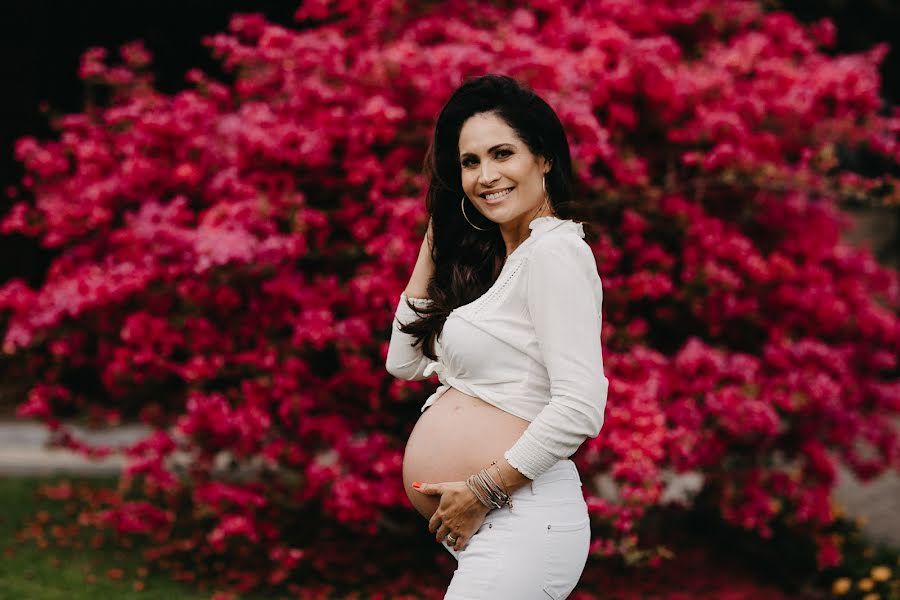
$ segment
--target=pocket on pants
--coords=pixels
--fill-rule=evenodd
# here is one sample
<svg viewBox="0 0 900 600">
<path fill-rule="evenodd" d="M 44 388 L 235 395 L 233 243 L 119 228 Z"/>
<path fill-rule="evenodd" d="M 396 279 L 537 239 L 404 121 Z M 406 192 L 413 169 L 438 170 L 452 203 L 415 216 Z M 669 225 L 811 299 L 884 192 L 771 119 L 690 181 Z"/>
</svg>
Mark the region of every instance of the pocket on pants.
<svg viewBox="0 0 900 600">
<path fill-rule="evenodd" d="M 543 591 L 554 600 L 562 600 L 568 597 L 577 584 L 585 567 L 590 545 L 590 517 L 586 515 L 571 522 L 571 515 L 548 519 L 546 526 L 544 539 L 545 549 L 545 557 Z"/>
</svg>

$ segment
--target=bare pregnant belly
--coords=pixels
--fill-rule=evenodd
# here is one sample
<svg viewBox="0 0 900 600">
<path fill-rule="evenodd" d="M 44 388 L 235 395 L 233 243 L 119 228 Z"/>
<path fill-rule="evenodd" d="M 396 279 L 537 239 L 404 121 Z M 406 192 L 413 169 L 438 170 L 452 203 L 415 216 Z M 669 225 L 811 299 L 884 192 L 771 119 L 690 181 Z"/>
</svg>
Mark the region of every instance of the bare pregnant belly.
<svg viewBox="0 0 900 600">
<path fill-rule="evenodd" d="M 530 423 L 483 401 L 451 387 L 421 414 L 409 437 L 405 450 L 402 469 L 404 489 L 414 507 L 428 521 L 439 506 L 440 496 L 425 495 L 412 488 L 412 481 L 432 483 L 462 481 L 497 459 L 502 459 L 503 455 L 519 438 Z M 492 475 L 496 476 L 496 470 L 492 468 Z"/>
</svg>

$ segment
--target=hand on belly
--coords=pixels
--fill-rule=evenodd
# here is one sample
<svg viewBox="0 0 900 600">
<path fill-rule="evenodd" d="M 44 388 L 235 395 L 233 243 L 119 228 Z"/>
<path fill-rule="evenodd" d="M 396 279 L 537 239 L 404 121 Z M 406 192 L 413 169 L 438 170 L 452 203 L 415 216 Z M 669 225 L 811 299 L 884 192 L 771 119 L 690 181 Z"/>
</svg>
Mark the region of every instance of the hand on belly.
<svg viewBox="0 0 900 600">
<path fill-rule="evenodd" d="M 440 497 L 426 496 L 411 487 L 412 482 L 435 483 L 463 481 L 498 458 L 515 443 L 527 427 L 529 422 L 451 387 L 431 406 L 421 414 L 407 442 L 403 462 L 403 484 L 408 498 L 419 513 L 428 521 L 439 506 Z"/>
</svg>

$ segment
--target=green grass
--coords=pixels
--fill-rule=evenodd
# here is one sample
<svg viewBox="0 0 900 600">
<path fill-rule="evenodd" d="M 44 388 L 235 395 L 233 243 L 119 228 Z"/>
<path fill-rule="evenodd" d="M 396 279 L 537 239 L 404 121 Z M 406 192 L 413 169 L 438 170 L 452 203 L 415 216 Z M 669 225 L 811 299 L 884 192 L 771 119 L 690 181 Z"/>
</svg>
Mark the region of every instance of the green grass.
<svg viewBox="0 0 900 600">
<path fill-rule="evenodd" d="M 222 587 L 199 589 L 203 584 L 175 580 L 169 573 L 148 569 L 138 547 L 125 549 L 108 542 L 96 549 L 89 543 L 96 530 L 85 528 L 75 535 L 61 534 L 64 540 L 81 541 L 82 548 L 61 547 L 54 536 L 53 525 L 76 528 L 78 507 L 83 508 L 85 502 L 74 499 L 70 502 L 50 500 L 40 495 L 37 490 L 43 485 L 58 485 L 67 480 L 74 490 L 85 484 L 93 488 L 115 489 L 117 480 L 111 477 L 78 478 L 57 476 L 0 478 L 0 600 L 93 600 L 97 598 L 157 600 L 209 600 Z M 33 534 L 20 539 L 17 534 L 26 529 L 33 533 L 37 528 L 37 515 L 43 511 L 47 513 L 43 529 L 44 548 L 39 546 Z M 233 594 L 234 600 L 259 600 L 288 599 L 288 594 L 268 594 L 257 592 L 250 594 Z M 369 591 L 355 590 L 334 595 L 328 598 L 364 600 L 372 597 Z M 111 578 L 107 573 L 112 569 L 121 569 L 121 577 Z"/>
<path fill-rule="evenodd" d="M 197 585 L 174 580 L 169 573 L 155 571 L 139 572 L 139 568 L 146 566 L 139 548 L 125 549 L 109 544 L 94 549 L 88 542 L 92 533 L 87 531 L 66 539 L 83 541 L 83 548 L 61 547 L 56 543 L 51 524 L 75 524 L 77 515 L 66 513 L 66 502 L 52 501 L 39 496 L 37 490 L 42 485 L 69 481 L 73 488 L 85 483 L 93 487 L 115 488 L 115 478 L 75 479 L 70 477 L 0 478 L 0 600 L 93 600 L 97 598 L 122 599 L 208 600 L 213 597 L 214 589 L 199 590 Z M 875 551 L 857 535 L 858 527 L 847 525 L 845 549 L 846 564 L 818 583 L 828 589 L 836 576 L 848 577 L 855 581 L 866 576 L 874 565 L 900 565 L 897 550 Z M 702 543 L 711 543 L 712 553 L 728 563 L 760 563 L 761 556 L 783 561 L 798 550 L 795 542 L 790 549 L 770 547 L 766 553 L 758 548 L 756 554 L 741 554 L 736 546 L 737 535 L 733 531 L 714 543 L 706 533 L 696 537 Z M 47 511 L 49 518 L 43 528 L 47 546 L 40 548 L 33 536 L 20 540 L 16 534 L 33 523 L 39 511 Z M 256 593 L 235 595 L 238 600 L 258 600 L 287 597 L 282 595 Z M 369 592 L 332 596 L 338 598 L 369 599 Z M 122 569 L 122 578 L 113 579 L 108 576 L 110 569 Z M 896 577 L 881 588 L 900 589 Z M 743 576 L 748 570 L 737 566 L 733 573 Z M 738 583 L 747 586 L 756 580 L 746 579 Z M 637 571 L 628 577 L 644 577 Z M 725 527 L 720 522 L 714 529 Z M 134 589 L 137 582 L 142 589 Z"/>
<path fill-rule="evenodd" d="M 94 549 L 87 546 L 79 550 L 58 547 L 50 531 L 46 533 L 47 547 L 42 550 L 33 539 L 18 541 L 16 535 L 39 510 L 46 510 L 51 516 L 51 522 L 57 521 L 56 516 L 64 516 L 63 503 L 49 501 L 36 496 L 38 486 L 45 483 L 59 483 L 62 478 L 0 478 L 0 580 L 0 600 L 30 600 L 59 599 L 74 600 L 103 598 L 120 599 L 210 599 L 213 591 L 199 592 L 184 583 L 172 580 L 164 573 L 149 573 L 142 577 L 136 571 L 143 563 L 139 550 L 127 550 L 109 547 Z M 122 579 L 109 579 L 107 571 L 115 568 L 123 569 Z M 105 479 L 90 480 L 91 485 L 113 484 L 115 480 Z M 143 582 L 143 589 L 139 591 L 134 589 L 135 582 Z M 242 594 L 240 598 L 252 598 Z"/>
</svg>

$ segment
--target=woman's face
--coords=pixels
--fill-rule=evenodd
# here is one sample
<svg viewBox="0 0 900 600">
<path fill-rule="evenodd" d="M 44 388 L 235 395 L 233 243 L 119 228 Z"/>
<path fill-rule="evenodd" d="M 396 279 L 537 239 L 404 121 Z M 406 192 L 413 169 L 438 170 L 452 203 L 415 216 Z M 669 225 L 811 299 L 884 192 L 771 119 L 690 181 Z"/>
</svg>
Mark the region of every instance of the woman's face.
<svg viewBox="0 0 900 600">
<path fill-rule="evenodd" d="M 541 177 L 549 170 L 549 163 L 542 157 L 536 157 L 503 119 L 492 113 L 478 113 L 466 120 L 461 128 L 458 145 L 463 190 L 469 199 L 484 216 L 500 225 L 526 225 L 540 209 L 545 200 Z M 498 198 L 488 192 L 512 190 Z"/>
</svg>

